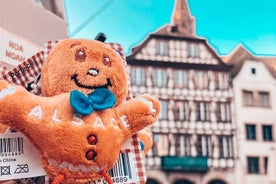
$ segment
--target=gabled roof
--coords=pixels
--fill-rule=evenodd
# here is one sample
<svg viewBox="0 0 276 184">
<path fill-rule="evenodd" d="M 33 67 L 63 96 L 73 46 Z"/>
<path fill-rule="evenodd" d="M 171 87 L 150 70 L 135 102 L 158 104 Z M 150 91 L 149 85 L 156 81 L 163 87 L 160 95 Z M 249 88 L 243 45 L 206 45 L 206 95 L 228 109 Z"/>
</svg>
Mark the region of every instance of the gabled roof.
<svg viewBox="0 0 276 184">
<path fill-rule="evenodd" d="M 172 30 L 176 28 L 172 25 L 168 24 L 169 25 L 166 25 L 162 27 L 153 34 L 160 35 L 178 37 L 193 38 L 199 38 L 197 37 L 193 34 L 185 34 L 181 32 Z"/>
<path fill-rule="evenodd" d="M 255 56 L 248 51 L 248 49 L 246 49 L 244 45 L 238 45 L 231 54 L 225 57 L 222 57 L 222 58 L 225 63 L 233 65 L 233 67 L 231 71 L 231 74 L 232 78 L 236 77 L 240 71 L 245 61 L 251 60 L 254 61 L 259 62 L 263 62 L 268 69 L 275 78 L 276 78 L 276 57 L 275 57 Z"/>
<path fill-rule="evenodd" d="M 172 16 L 171 23 L 164 26 L 152 34 L 149 35 L 143 43 L 133 48 L 132 49 L 132 53 L 130 56 L 136 53 L 138 49 L 142 47 L 154 36 L 158 36 L 163 37 L 168 39 L 172 38 L 183 39 L 196 39 L 195 32 L 195 22 L 194 18 L 191 14 L 189 8 L 187 0 L 175 0 L 175 4 L 174 9 Z"/>
<path fill-rule="evenodd" d="M 230 70 L 232 66 L 224 62 L 223 61 L 216 53 L 212 47 L 207 43 L 206 39 L 201 38 L 197 37 L 186 37 L 174 34 L 167 34 L 166 30 L 169 26 L 170 25 L 166 25 L 154 33 L 149 35 L 141 44 L 132 49 L 132 52 L 126 59 L 129 64 L 132 63 L 136 63 L 138 60 L 136 59 L 135 59 L 137 54 L 141 52 L 144 47 L 146 47 L 147 43 L 152 39 L 174 40 L 184 40 L 188 42 L 193 42 L 200 43 L 206 46 L 207 49 L 211 54 L 219 63 L 218 65 L 214 66 L 215 65 L 209 66 L 214 70 L 219 70 L 228 71 Z M 202 67 L 207 65 L 205 64 L 185 63 L 176 63 L 174 64 L 170 61 L 166 62 L 158 63 L 160 64 L 168 66 L 169 65 L 177 65 L 181 64 L 183 66 L 185 65 L 186 67 L 197 68 Z M 147 61 L 148 64 L 151 64 L 155 61 L 149 62 Z M 142 64 L 142 63 L 141 59 L 139 63 Z M 207 69 L 209 68 L 204 68 Z"/>
<path fill-rule="evenodd" d="M 150 34 L 149 35 L 142 43 L 138 45 L 133 48 L 132 47 L 132 52 L 130 56 L 127 57 L 132 58 L 133 54 L 134 55 L 146 45 L 151 38 L 163 38 L 168 40 L 170 39 L 187 40 L 201 42 L 206 42 L 206 40 L 205 39 L 193 36 L 194 37 L 188 36 L 183 36 L 183 34 L 179 33 L 173 33 L 169 30 L 171 30 L 171 25 L 165 25 L 155 32 Z"/>
<path fill-rule="evenodd" d="M 276 57 L 263 56 L 261 57 L 257 57 L 260 59 L 265 63 L 271 73 L 274 77 L 275 79 L 276 77 Z"/>
<path fill-rule="evenodd" d="M 165 25 L 159 29 L 155 32 L 149 35 L 141 44 L 137 46 L 132 49 L 132 53 L 127 57 L 127 62 L 131 63 L 135 63 L 138 61 L 135 56 L 144 48 L 151 39 L 176 40 L 198 43 L 205 45 L 208 51 L 212 56 L 214 58 L 218 61 L 218 65 L 209 65 L 214 70 L 218 70 L 229 71 L 232 65 L 225 64 L 222 60 L 210 46 L 206 41 L 206 39 L 202 38 L 196 36 L 194 30 L 194 17 L 191 16 L 188 5 L 187 0 L 176 0 L 175 7 L 172 18 L 172 23 Z M 185 65 L 189 67 L 209 69 L 211 68 L 206 68 L 206 64 L 186 63 Z M 165 62 L 161 63 L 157 63 L 163 65 L 168 64 L 172 65 L 172 62 Z M 174 65 L 179 65 L 179 63 L 175 63 Z"/>
</svg>

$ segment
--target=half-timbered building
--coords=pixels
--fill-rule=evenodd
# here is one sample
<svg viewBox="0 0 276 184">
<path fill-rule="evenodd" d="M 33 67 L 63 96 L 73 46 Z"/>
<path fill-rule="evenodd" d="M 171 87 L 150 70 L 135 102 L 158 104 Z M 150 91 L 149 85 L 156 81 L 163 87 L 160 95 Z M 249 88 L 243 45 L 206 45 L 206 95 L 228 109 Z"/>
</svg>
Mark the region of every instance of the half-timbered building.
<svg viewBox="0 0 276 184">
<path fill-rule="evenodd" d="M 191 16 L 188 5 L 186 0 L 176 0 L 171 23 L 164 26 L 155 32 L 151 34 L 139 45 L 132 49 L 132 53 L 127 58 L 128 68 L 130 75 L 131 89 L 134 96 L 141 94 L 147 93 L 159 98 L 162 108 L 161 114 L 158 122 L 152 127 L 154 144 L 151 150 L 147 155 L 146 160 L 146 166 L 148 177 L 148 183 L 153 184 L 225 184 L 234 183 L 235 148 L 235 126 L 233 123 L 233 97 L 230 76 L 230 72 L 231 66 L 225 64 L 207 42 L 206 39 L 198 37 L 195 33 L 195 25 L 194 17 Z"/>
</svg>

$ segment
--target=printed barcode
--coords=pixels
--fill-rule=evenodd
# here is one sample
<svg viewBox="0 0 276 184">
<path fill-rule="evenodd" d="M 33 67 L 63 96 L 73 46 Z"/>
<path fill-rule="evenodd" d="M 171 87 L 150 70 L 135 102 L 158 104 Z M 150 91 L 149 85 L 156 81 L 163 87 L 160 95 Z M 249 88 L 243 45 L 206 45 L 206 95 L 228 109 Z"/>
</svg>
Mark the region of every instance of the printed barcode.
<svg viewBox="0 0 276 184">
<path fill-rule="evenodd" d="M 132 172 L 130 158 L 130 152 L 121 152 L 117 161 L 113 168 L 109 171 L 108 172 L 108 173 L 112 178 L 113 183 L 116 184 L 127 183 L 131 181 L 135 176 L 133 178 Z M 96 181 L 91 181 L 85 184 L 107 184 L 107 182 L 105 179 L 101 179 Z"/>
<path fill-rule="evenodd" d="M 2 156 L 19 155 L 24 153 L 23 146 L 23 137 L 15 137 L 11 138 L 0 138 L 0 156 Z"/>
<path fill-rule="evenodd" d="M 127 178 L 132 179 L 131 167 L 130 164 L 129 153 L 127 152 L 123 153 L 120 153 L 119 157 L 115 165 L 114 166 L 108 173 L 111 177 L 129 177 Z"/>
<path fill-rule="evenodd" d="M 45 176 L 41 176 L 39 177 L 35 177 L 31 178 L 23 179 L 20 180 L 20 184 L 45 184 L 46 180 L 45 182 Z"/>
</svg>

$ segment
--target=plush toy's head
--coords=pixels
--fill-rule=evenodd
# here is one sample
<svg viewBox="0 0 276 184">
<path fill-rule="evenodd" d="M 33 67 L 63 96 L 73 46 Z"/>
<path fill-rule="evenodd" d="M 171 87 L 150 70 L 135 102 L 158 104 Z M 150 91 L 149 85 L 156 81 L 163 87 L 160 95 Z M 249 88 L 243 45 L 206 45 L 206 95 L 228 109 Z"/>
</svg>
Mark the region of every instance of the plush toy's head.
<svg viewBox="0 0 276 184">
<path fill-rule="evenodd" d="M 72 89 L 76 89 L 86 94 L 93 92 L 96 88 L 106 88 L 110 90 L 115 94 L 117 102 L 116 104 L 120 104 L 125 98 L 127 94 L 127 77 L 122 58 L 116 51 L 109 46 L 96 40 L 74 39 L 68 39 L 61 42 L 52 50 L 47 58 L 42 71 L 42 92 L 44 96 L 51 96 L 71 91 Z"/>
</svg>

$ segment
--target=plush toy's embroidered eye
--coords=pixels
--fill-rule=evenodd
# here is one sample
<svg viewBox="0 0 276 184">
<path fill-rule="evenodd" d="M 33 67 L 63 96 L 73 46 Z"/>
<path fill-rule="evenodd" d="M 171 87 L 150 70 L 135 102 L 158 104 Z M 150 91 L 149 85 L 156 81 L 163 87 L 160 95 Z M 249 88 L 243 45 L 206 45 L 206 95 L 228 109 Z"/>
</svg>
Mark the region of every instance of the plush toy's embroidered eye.
<svg viewBox="0 0 276 184">
<path fill-rule="evenodd" d="M 84 49 L 78 49 L 75 54 L 75 60 L 78 61 L 82 62 L 85 61 L 86 57 L 86 53 Z"/>
<path fill-rule="evenodd" d="M 103 57 L 103 61 L 104 65 L 106 65 L 110 67 L 111 65 L 111 61 L 109 57 L 109 56 L 104 54 Z"/>
</svg>

